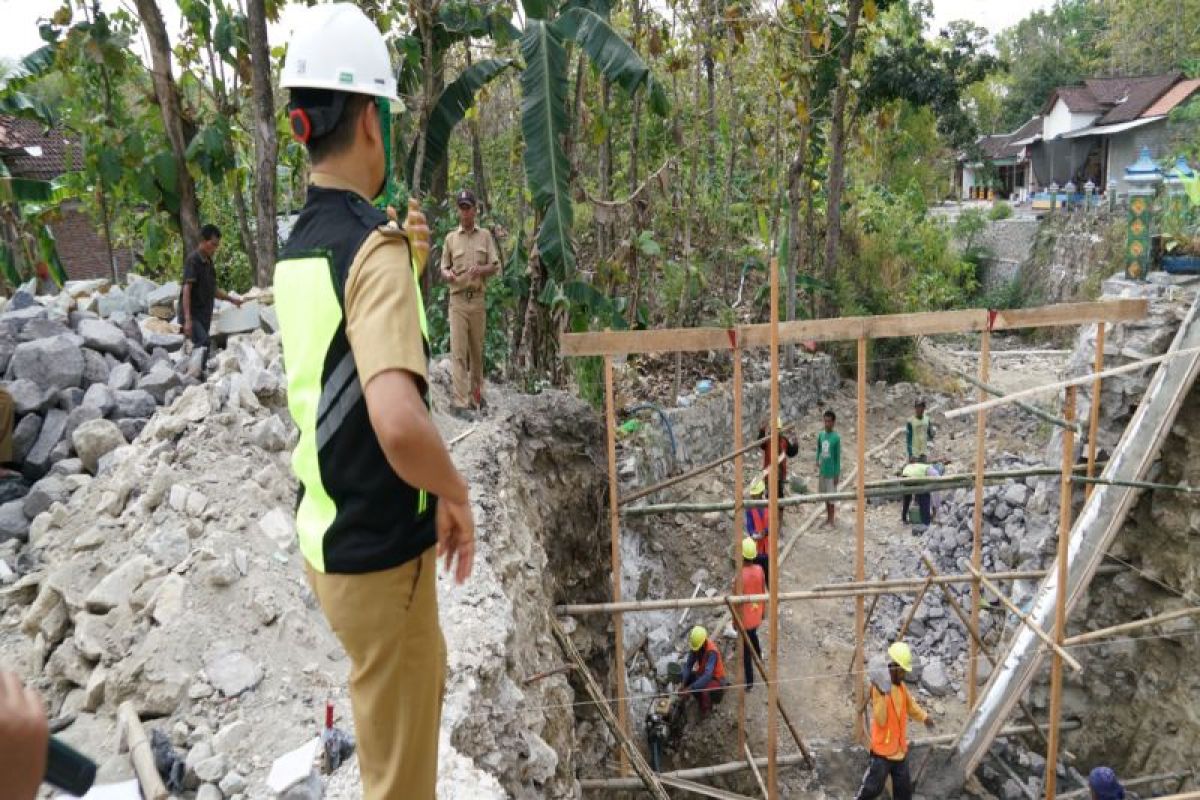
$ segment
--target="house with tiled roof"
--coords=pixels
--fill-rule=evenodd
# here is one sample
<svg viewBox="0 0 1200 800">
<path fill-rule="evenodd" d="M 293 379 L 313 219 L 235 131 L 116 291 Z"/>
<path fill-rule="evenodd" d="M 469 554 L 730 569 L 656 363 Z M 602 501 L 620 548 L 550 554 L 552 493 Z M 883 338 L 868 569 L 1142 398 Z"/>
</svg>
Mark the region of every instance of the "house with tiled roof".
<svg viewBox="0 0 1200 800">
<path fill-rule="evenodd" d="M 1200 80 L 1186 79 L 1180 71 L 1174 71 L 1153 76 L 1090 78 L 1077 85 L 1056 87 L 1050 94 L 1038 115 L 1015 133 L 1004 135 L 1004 145 L 997 150 L 994 136 L 982 137 L 978 143 L 985 156 L 968 177 L 965 157 L 960 159 L 960 192 L 963 197 L 979 196 L 978 186 L 983 182 L 1001 197 L 1020 200 L 1036 189 L 1073 184 L 1079 192 L 1090 182 L 1098 195 L 1112 188 L 1120 195 L 1128 190 L 1124 180 L 1125 167 L 1136 161 L 1141 148 L 1148 147 L 1155 158 L 1164 159 L 1172 155 L 1173 137 L 1167 121 L 1171 111 L 1190 100 L 1200 89 Z M 1026 175 L 1024 186 L 1006 177 L 1002 167 L 1007 166 Z"/>
<path fill-rule="evenodd" d="M 0 161 L 12 177 L 51 181 L 81 166 L 81 151 L 60 128 L 47 129 L 39 122 L 0 114 Z M 113 277 L 114 265 L 110 263 L 103 236 L 78 201 L 65 201 L 60 206 L 60 214 L 48 224 L 55 238 L 59 255 L 68 277 L 73 280 Z M 123 280 L 133 261 L 133 253 L 127 248 L 114 250 L 116 272 Z M 0 224 L 0 234 L 7 243 L 14 240 L 15 232 Z M 32 272 L 32 265 L 18 264 L 27 273 Z M 15 256 L 21 261 L 20 248 L 13 248 Z"/>
<path fill-rule="evenodd" d="M 1027 198 L 1032 181 L 1031 164 L 1029 159 L 1028 142 L 1041 134 L 1043 121 L 1041 116 L 1035 116 L 1010 133 L 981 136 L 976 142 L 981 158 L 970 159 L 965 156 L 959 159 L 956 183 L 960 188 L 962 198 L 987 198 L 989 189 L 992 197 L 1021 201 Z"/>
</svg>

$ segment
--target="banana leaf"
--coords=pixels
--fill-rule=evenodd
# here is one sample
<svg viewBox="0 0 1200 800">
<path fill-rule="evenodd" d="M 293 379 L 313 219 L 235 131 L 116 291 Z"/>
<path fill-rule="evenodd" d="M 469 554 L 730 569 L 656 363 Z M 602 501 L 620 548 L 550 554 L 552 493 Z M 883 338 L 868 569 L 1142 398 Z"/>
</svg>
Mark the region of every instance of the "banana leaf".
<svg viewBox="0 0 1200 800">
<path fill-rule="evenodd" d="M 652 111 L 660 116 L 665 116 L 669 110 L 669 103 L 661 86 L 655 81 L 648 65 L 639 55 L 611 26 L 602 16 L 587 8 L 578 6 L 567 9 L 552 25 L 556 33 L 564 39 L 572 39 L 579 44 L 606 78 L 622 87 L 631 97 L 644 85 L 649 95 L 649 104 Z"/>
<path fill-rule="evenodd" d="M 9 287 L 14 288 L 18 286 L 23 282 L 20 274 L 16 267 L 15 260 L 11 249 L 7 243 L 0 243 L 0 272 L 3 276 Z"/>
<path fill-rule="evenodd" d="M 66 272 L 57 250 L 55 238 L 49 226 L 44 224 L 39 230 L 37 235 L 39 251 L 42 258 L 48 265 L 50 274 L 60 289 L 67 280 Z"/>
</svg>

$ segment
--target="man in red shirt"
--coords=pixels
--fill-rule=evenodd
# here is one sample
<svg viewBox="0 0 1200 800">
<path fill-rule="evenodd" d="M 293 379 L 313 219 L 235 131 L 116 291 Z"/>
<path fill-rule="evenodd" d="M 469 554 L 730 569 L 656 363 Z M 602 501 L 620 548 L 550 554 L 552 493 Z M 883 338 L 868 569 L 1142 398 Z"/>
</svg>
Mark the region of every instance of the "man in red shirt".
<svg viewBox="0 0 1200 800">
<path fill-rule="evenodd" d="M 797 456 L 799 449 L 798 444 L 793 442 L 782 432 L 784 422 L 779 418 L 777 427 L 780 429 L 778 455 L 780 461 L 778 469 L 779 493 L 781 497 L 787 494 L 787 470 L 788 458 Z M 763 452 L 763 468 L 766 472 L 770 468 L 771 450 L 769 438 L 770 434 L 770 428 L 769 421 L 765 420 L 759 427 L 758 439 L 768 438 L 760 445 Z M 770 473 L 765 472 L 764 478 Z"/>
<path fill-rule="evenodd" d="M 754 538 L 746 537 L 742 544 L 743 564 L 741 576 L 742 595 L 766 594 L 766 578 L 762 567 L 756 562 L 757 548 Z M 757 631 L 763 620 L 764 603 L 760 601 L 741 603 L 740 608 L 741 621 L 754 650 L 761 659 L 762 651 Z M 752 689 L 754 681 L 753 658 L 749 647 L 743 647 L 744 678 L 747 692 Z"/>
</svg>

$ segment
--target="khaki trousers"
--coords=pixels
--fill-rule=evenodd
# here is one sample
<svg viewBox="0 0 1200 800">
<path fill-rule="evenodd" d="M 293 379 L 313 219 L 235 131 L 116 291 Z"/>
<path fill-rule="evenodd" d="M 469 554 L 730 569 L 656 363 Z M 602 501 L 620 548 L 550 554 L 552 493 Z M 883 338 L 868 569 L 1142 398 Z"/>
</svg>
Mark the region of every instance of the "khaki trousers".
<svg viewBox="0 0 1200 800">
<path fill-rule="evenodd" d="M 483 353 L 486 313 L 485 297 L 482 290 L 471 290 L 451 294 L 449 303 L 450 343 L 453 366 L 453 382 L 454 402 L 457 407 L 480 403 L 483 380 Z"/>
<path fill-rule="evenodd" d="M 12 463 L 13 457 L 12 439 L 14 426 L 14 403 L 11 396 L 7 390 L 0 389 L 0 464 Z"/>
<path fill-rule="evenodd" d="M 308 569 L 310 583 L 331 626 L 351 660 L 350 691 L 362 785 L 364 800 L 431 800 L 436 797 L 438 748 L 446 666 L 446 647 L 438 619 L 435 548 L 430 548 L 419 558 L 393 569 L 363 574 L 324 574 Z"/>
</svg>

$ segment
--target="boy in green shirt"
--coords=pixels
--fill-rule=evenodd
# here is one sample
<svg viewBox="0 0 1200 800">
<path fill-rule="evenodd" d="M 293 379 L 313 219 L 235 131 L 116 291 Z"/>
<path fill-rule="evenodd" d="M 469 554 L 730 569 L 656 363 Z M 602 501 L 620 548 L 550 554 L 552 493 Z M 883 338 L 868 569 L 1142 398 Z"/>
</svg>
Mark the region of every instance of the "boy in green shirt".
<svg viewBox="0 0 1200 800">
<path fill-rule="evenodd" d="M 817 435 L 816 462 L 819 473 L 819 493 L 832 493 L 837 491 L 841 473 L 840 462 L 840 436 L 834 429 L 837 414 L 831 409 L 827 409 L 823 414 L 824 430 Z M 834 527 L 835 507 L 834 502 L 826 502 L 827 519 L 825 523 L 826 527 Z"/>
</svg>

